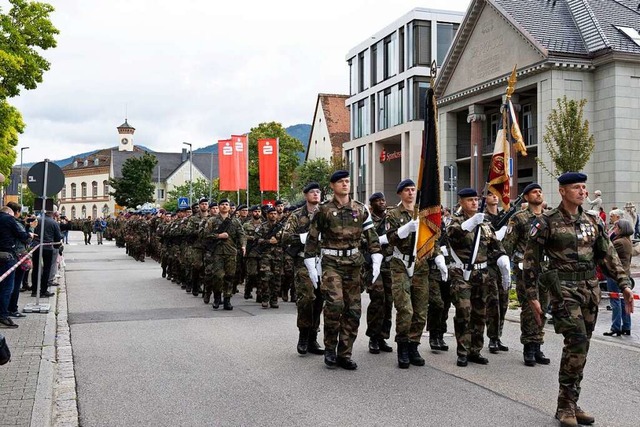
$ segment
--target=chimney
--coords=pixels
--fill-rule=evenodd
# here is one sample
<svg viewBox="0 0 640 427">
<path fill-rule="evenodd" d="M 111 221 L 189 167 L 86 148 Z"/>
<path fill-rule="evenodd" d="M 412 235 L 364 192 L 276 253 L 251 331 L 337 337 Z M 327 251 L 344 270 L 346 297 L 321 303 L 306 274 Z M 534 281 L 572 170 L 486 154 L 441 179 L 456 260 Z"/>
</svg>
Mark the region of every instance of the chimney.
<svg viewBox="0 0 640 427">
<path fill-rule="evenodd" d="M 182 148 L 181 158 L 181 162 L 183 162 L 187 161 L 188 157 L 187 150 L 186 148 Z"/>
</svg>

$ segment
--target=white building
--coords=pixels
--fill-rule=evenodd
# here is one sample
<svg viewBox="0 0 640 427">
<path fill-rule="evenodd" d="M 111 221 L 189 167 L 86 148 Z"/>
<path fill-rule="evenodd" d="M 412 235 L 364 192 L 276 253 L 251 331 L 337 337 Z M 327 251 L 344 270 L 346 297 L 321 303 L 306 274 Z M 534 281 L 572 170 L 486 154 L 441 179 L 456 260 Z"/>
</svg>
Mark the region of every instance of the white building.
<svg viewBox="0 0 640 427">
<path fill-rule="evenodd" d="M 322 158 L 330 162 L 337 160 L 342 159 L 342 152 L 343 144 L 350 140 L 350 122 L 349 111 L 345 104 L 348 97 L 347 95 L 326 94 L 319 94 L 317 100 L 308 144 L 305 159 L 305 161 Z"/>
<path fill-rule="evenodd" d="M 407 177 L 416 180 L 421 148 L 424 113 L 424 98 L 430 79 L 430 67 L 434 59 L 439 66 L 443 61 L 465 14 L 456 12 L 416 8 L 398 19 L 349 51 L 346 58 L 350 68 L 350 97 L 345 101 L 351 113 L 350 141 L 344 144 L 344 156 L 350 166 L 355 200 L 366 202 L 370 194 L 376 191 L 384 191 L 388 201 L 397 200 L 395 189 L 398 182 Z"/>
</svg>

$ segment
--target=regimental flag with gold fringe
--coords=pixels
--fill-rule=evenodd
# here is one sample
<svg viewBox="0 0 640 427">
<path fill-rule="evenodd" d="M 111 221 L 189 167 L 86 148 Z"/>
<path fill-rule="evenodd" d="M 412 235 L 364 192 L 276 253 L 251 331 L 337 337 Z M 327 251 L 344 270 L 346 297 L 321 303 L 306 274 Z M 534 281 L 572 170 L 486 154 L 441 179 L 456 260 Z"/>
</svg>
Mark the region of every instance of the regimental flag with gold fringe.
<svg viewBox="0 0 640 427">
<path fill-rule="evenodd" d="M 429 87 L 426 94 L 425 123 L 421 156 L 418 179 L 417 198 L 417 206 L 420 218 L 416 244 L 416 256 L 419 261 L 431 254 L 440 236 L 442 220 L 441 203 L 441 193 L 440 167 L 438 146 L 437 112 L 433 88 Z"/>
<path fill-rule="evenodd" d="M 502 108 L 502 118 L 496 138 L 495 145 L 489 169 L 488 186 L 488 190 L 498 198 L 502 205 L 503 209 L 507 210 L 510 206 L 510 177 L 508 167 L 508 163 L 511 156 L 511 146 L 523 156 L 527 155 L 526 149 L 521 132 L 516 119 L 512 103 L 509 98 Z"/>
</svg>

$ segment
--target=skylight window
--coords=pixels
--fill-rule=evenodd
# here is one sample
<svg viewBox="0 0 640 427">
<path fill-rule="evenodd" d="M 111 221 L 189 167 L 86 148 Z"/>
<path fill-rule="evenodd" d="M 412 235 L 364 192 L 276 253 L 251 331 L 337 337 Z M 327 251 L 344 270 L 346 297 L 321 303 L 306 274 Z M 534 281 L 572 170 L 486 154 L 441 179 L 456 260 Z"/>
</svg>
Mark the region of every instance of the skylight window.
<svg viewBox="0 0 640 427">
<path fill-rule="evenodd" d="M 640 46 L 640 33 L 636 29 L 628 27 L 616 26 L 615 26 L 619 31 L 623 33 L 639 46 Z"/>
</svg>

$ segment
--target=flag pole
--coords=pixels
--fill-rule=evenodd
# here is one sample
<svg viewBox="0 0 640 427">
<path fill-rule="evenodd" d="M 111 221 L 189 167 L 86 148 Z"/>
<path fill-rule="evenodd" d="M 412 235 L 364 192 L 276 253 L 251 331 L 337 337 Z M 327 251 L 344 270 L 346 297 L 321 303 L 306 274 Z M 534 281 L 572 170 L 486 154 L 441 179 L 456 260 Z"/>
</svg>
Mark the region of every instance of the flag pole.
<svg viewBox="0 0 640 427">
<path fill-rule="evenodd" d="M 249 153 L 250 155 L 249 146 L 249 134 L 246 134 L 246 139 L 247 143 L 246 150 L 246 172 L 247 174 L 246 178 L 247 182 L 246 197 L 246 203 L 248 207 L 249 205 Z"/>
<path fill-rule="evenodd" d="M 279 151 L 280 153 L 279 146 L 279 137 L 277 137 L 276 140 L 277 163 L 277 197 L 278 201 L 280 198 L 280 194 L 279 175 Z"/>
</svg>

